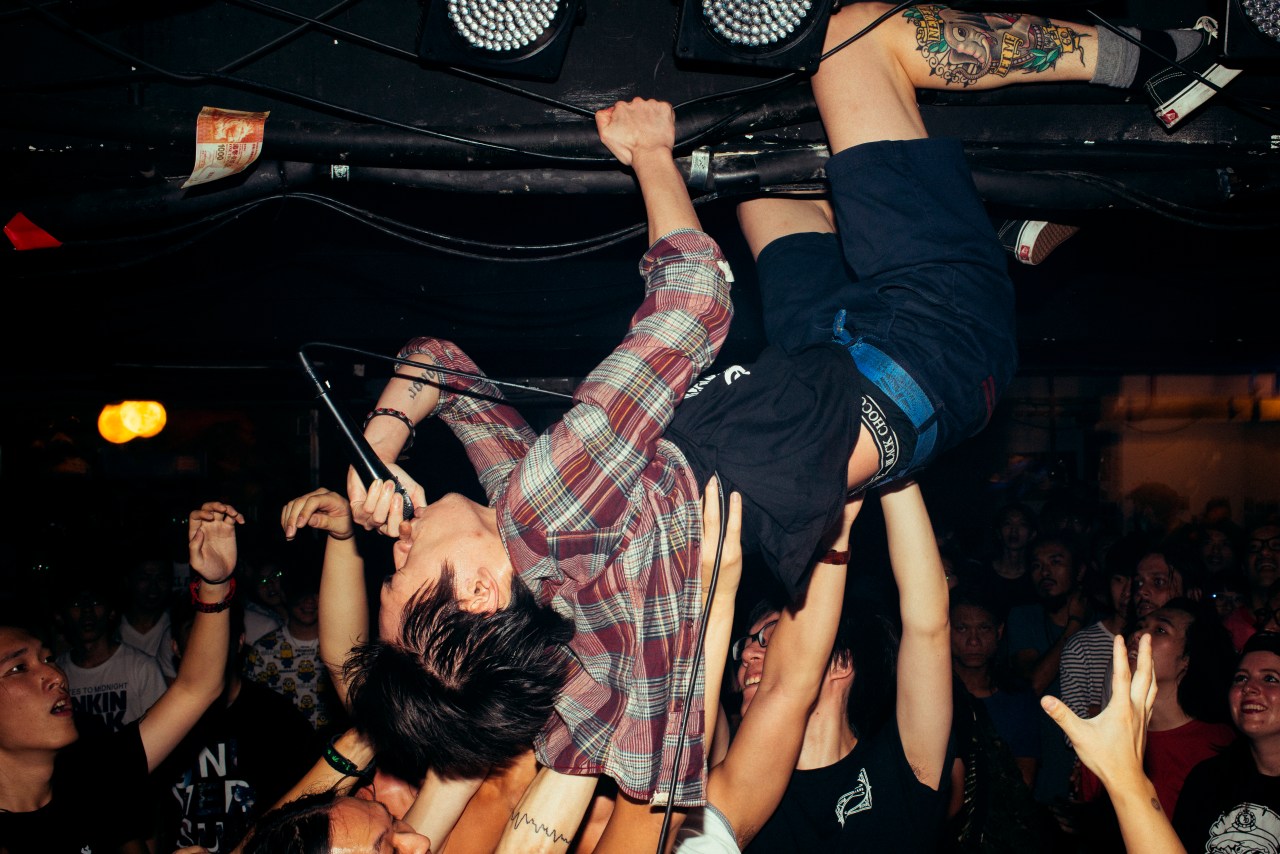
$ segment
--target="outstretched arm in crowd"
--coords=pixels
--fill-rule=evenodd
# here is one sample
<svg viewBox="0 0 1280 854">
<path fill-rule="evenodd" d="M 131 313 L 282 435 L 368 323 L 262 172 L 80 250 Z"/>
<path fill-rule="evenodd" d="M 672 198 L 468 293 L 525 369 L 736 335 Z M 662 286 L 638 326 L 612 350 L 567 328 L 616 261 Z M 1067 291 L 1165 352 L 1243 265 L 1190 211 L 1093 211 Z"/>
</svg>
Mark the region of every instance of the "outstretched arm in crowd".
<svg viewBox="0 0 1280 854">
<path fill-rule="evenodd" d="M 228 611 L 231 588 L 231 576 L 237 562 L 236 527 L 246 520 L 232 505 L 211 500 L 189 514 L 189 562 L 198 579 L 195 588 L 197 608 L 189 640 L 174 681 L 139 722 L 139 730 L 150 770 L 154 771 L 181 741 L 223 691 L 230 639 L 230 617 Z"/>
<path fill-rule="evenodd" d="M 948 590 L 943 566 L 919 484 L 912 482 L 880 492 L 886 527 L 890 560 L 899 595 L 902 631 L 898 660 L 896 714 L 904 753 L 920 782 L 937 790 L 942 781 L 952 722 L 952 682 Z"/>
<path fill-rule="evenodd" d="M 1081 760 L 1102 782 L 1114 807 L 1127 854 L 1182 854 L 1184 848 L 1167 815 L 1162 810 L 1154 785 L 1146 775 L 1142 765 L 1148 725 L 1157 689 L 1154 677 L 1150 634 L 1140 637 L 1135 673 L 1130 677 L 1128 650 L 1123 636 L 1118 634 L 1113 640 L 1111 697 L 1100 715 L 1082 720 L 1061 701 L 1051 696 L 1041 698 L 1042 707 L 1067 735 Z"/>
</svg>

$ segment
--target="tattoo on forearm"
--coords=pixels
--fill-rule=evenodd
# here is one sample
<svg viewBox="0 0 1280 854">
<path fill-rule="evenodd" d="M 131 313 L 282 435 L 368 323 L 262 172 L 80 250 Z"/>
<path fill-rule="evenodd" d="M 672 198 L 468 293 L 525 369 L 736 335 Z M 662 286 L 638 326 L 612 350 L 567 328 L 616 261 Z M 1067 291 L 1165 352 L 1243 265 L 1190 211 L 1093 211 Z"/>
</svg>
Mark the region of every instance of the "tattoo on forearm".
<svg viewBox="0 0 1280 854">
<path fill-rule="evenodd" d="M 414 380 L 411 384 L 408 392 L 410 400 L 416 400 L 417 395 L 429 384 L 434 385 L 435 372 L 424 369 L 419 376 L 419 378 Z"/>
<path fill-rule="evenodd" d="M 931 68 L 931 72 L 948 84 L 969 86 L 988 74 L 1005 77 L 1016 70 L 1029 75 L 1054 70 L 1059 59 L 1066 54 L 1076 54 L 1083 65 L 1085 59 L 1082 40 L 1090 37 L 1043 17 L 961 11 L 938 5 L 921 5 L 908 8 L 903 16 L 915 25 L 917 48 Z"/>
<path fill-rule="evenodd" d="M 554 828 L 537 821 L 526 812 L 513 812 L 510 820 L 511 830 L 520 830 L 524 825 L 528 825 L 532 832 L 545 837 L 557 843 L 569 844 L 572 840 L 562 834 Z"/>
</svg>

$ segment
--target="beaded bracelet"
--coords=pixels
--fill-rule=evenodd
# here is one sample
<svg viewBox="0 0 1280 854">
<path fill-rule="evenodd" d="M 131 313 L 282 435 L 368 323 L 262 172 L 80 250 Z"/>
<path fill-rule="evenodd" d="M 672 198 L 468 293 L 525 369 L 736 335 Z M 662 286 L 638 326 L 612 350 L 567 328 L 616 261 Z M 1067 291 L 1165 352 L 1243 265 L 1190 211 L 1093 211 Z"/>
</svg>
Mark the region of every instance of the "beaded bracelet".
<svg viewBox="0 0 1280 854">
<path fill-rule="evenodd" d="M 378 416 L 387 416 L 395 418 L 407 426 L 409 430 L 409 437 L 402 450 L 402 452 L 409 450 L 413 445 L 416 431 L 414 422 L 403 412 L 399 410 L 391 408 L 376 408 L 368 413 L 364 422 L 363 429 L 367 429 L 369 424 L 372 419 Z"/>
<path fill-rule="evenodd" d="M 367 776 L 374 770 L 376 760 L 372 760 L 364 769 L 360 769 L 349 759 L 340 753 L 336 747 L 336 741 L 340 735 L 334 735 L 330 739 L 324 751 L 324 759 L 331 768 L 345 776 L 361 778 Z"/>
</svg>

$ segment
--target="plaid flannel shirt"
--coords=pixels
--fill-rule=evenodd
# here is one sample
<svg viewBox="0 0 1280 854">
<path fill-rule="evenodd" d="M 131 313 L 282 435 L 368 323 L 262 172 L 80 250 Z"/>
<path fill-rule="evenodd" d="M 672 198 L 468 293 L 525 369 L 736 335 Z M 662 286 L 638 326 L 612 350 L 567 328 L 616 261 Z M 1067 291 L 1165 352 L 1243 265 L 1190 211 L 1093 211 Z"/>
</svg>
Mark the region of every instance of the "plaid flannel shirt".
<svg viewBox="0 0 1280 854">
<path fill-rule="evenodd" d="M 716 242 L 700 231 L 678 230 L 653 243 L 640 265 L 647 292 L 624 340 L 582 383 L 567 414 L 539 438 L 491 383 L 451 376 L 450 385 L 491 399 L 444 391 L 436 410 L 462 442 L 497 514 L 500 535 L 516 572 L 542 602 L 573 621 L 577 633 L 568 647 L 576 662 L 550 720 L 534 746 L 540 763 L 566 774 L 609 774 L 627 795 L 640 800 L 666 802 L 686 701 L 693 687 L 675 797 L 678 805 L 704 804 L 703 668 L 693 666 L 702 608 L 700 568 L 701 490 L 682 452 L 661 437 L 688 385 L 713 361 L 728 332 L 732 312 L 727 265 Z M 425 338 L 410 342 L 401 354 L 426 353 L 443 366 L 477 372 L 470 360 L 451 343 Z"/>
</svg>

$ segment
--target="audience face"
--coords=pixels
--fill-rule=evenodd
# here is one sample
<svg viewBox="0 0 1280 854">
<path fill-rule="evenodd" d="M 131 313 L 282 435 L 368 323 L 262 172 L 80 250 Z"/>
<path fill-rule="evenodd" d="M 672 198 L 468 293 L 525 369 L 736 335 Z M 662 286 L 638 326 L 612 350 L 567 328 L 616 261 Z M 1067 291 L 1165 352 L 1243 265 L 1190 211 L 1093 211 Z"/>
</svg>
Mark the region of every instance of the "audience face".
<svg viewBox="0 0 1280 854">
<path fill-rule="evenodd" d="M 1127 613 L 1130 602 L 1133 577 L 1127 573 L 1114 573 L 1110 576 L 1108 589 L 1109 595 L 1109 601 L 1114 613 L 1122 615 Z"/>
<path fill-rule="evenodd" d="M 1050 602 L 1067 597 L 1075 590 L 1078 579 L 1078 574 L 1070 550 L 1062 544 L 1054 542 L 1046 542 L 1033 549 L 1030 565 L 1031 575 L 1038 596 L 1042 602 Z"/>
<path fill-rule="evenodd" d="M 1247 546 L 1247 553 L 1245 559 L 1245 574 L 1252 591 L 1260 591 L 1266 589 L 1280 579 L 1280 550 L 1272 546 L 1280 541 L 1280 526 L 1272 525 L 1264 525 L 1251 532 Z"/>
<path fill-rule="evenodd" d="M 393 817 L 384 805 L 377 801 L 351 797 L 344 797 L 336 800 L 328 812 L 330 823 L 330 851 L 346 854 L 429 854 L 431 847 L 428 838 L 415 832 L 407 822 Z"/>
<path fill-rule="evenodd" d="M 740 712 L 745 715 L 748 707 L 756 692 L 763 672 L 767 645 L 772 635 L 780 616 L 779 612 L 769 612 L 752 624 L 737 666 L 737 681 L 742 693 Z M 764 645 L 759 642 L 761 635 L 764 639 Z"/>
<path fill-rule="evenodd" d="M 301 628 L 312 628 L 318 625 L 319 620 L 318 601 L 318 593 L 314 591 L 298 594 L 289 604 L 288 611 L 290 627 L 294 629 Z"/>
<path fill-rule="evenodd" d="M 264 606 L 277 612 L 286 609 L 285 597 L 282 580 L 283 572 L 279 567 L 273 564 L 267 564 L 262 567 L 255 580 L 254 590 L 257 600 Z"/>
<path fill-rule="evenodd" d="M 1255 625 L 1256 631 L 1263 631 L 1280 632 L 1280 585 L 1273 586 L 1265 606 L 1254 610 Z"/>
<path fill-rule="evenodd" d="M 72 597 L 71 601 L 64 606 L 62 615 L 63 621 L 62 630 L 67 642 L 75 646 L 89 646 L 109 637 L 113 627 L 113 613 L 103 597 L 93 591 L 85 590 Z"/>
<path fill-rule="evenodd" d="M 1000 521 L 999 534 L 1000 540 L 1004 548 L 1011 551 L 1015 551 L 1027 548 L 1033 537 L 1033 531 L 1029 520 L 1020 510 L 1012 509 L 1004 513 Z"/>
<path fill-rule="evenodd" d="M 974 670 L 987 667 L 996 655 L 1002 630 L 995 617 L 984 608 L 966 604 L 962 604 L 953 609 L 951 620 L 951 646 L 953 662 L 956 666 Z"/>
<path fill-rule="evenodd" d="M 73 721 L 72 706 L 65 675 L 56 665 L 52 653 L 30 634 L 15 628 L 0 626 L 0 751 L 59 750 L 73 743 L 79 737 Z"/>
<path fill-rule="evenodd" d="M 492 613 L 510 603 L 513 571 L 495 527 L 493 511 L 460 495 L 449 494 L 425 507 L 417 507 L 413 519 L 401 523 L 393 554 L 396 571 L 384 582 L 381 593 L 380 632 L 383 639 L 393 639 L 398 636 L 406 603 L 426 586 L 433 586 L 439 579 L 443 568 L 447 563 L 455 572 L 455 594 L 462 608 L 472 612 Z"/>
<path fill-rule="evenodd" d="M 1200 554 L 1205 570 L 1211 574 L 1218 574 L 1229 570 L 1235 565 L 1236 559 L 1235 548 L 1227 534 L 1223 531 L 1205 528 L 1200 546 Z"/>
<path fill-rule="evenodd" d="M 148 560 L 132 569 L 129 576 L 129 594 L 132 607 L 141 612 L 149 614 L 157 613 L 167 608 L 172 582 L 172 568 L 168 563 L 157 560 Z"/>
<path fill-rule="evenodd" d="M 1233 724 L 1251 741 L 1280 733 L 1280 656 L 1266 651 L 1253 651 L 1242 657 L 1229 690 L 1229 703 Z"/>
<path fill-rule="evenodd" d="M 1173 570 L 1161 554 L 1151 554 L 1142 558 L 1138 563 L 1133 582 L 1133 599 L 1137 617 L 1141 619 L 1161 607 L 1171 599 L 1183 595 L 1181 575 Z"/>
<path fill-rule="evenodd" d="M 1193 619 L 1183 611 L 1174 609 L 1156 609 L 1140 619 L 1137 627 L 1131 634 L 1128 641 L 1130 668 L 1136 668 L 1138 643 L 1141 636 L 1148 633 L 1151 637 L 1154 676 L 1158 684 L 1177 684 L 1185 674 L 1189 663 L 1186 653 L 1186 635 Z"/>
</svg>

